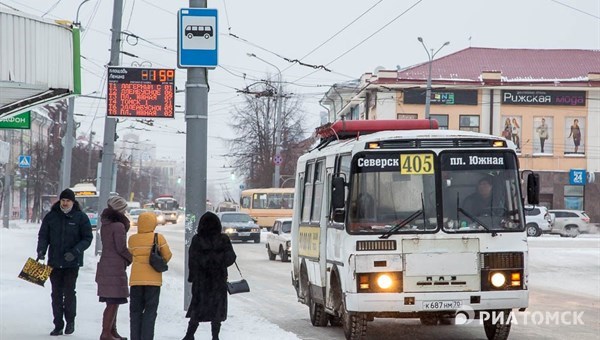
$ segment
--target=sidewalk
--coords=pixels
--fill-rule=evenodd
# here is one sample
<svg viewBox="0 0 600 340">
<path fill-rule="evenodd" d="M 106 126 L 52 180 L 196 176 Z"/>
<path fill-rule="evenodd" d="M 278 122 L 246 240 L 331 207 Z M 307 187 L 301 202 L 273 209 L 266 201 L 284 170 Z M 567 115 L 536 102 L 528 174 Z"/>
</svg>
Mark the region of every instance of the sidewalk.
<svg viewBox="0 0 600 340">
<path fill-rule="evenodd" d="M 5 340 L 19 339 L 36 340 L 47 339 L 53 327 L 50 294 L 51 289 L 49 280 L 43 288 L 22 280 L 17 277 L 28 257 L 34 257 L 37 243 L 37 234 L 39 225 L 26 223 L 22 221 L 11 221 L 9 230 L 0 227 L 0 339 Z M 99 302 L 96 293 L 95 273 L 97 258 L 93 255 L 93 245 L 84 253 L 85 265 L 80 270 L 77 285 L 77 314 L 75 334 L 67 336 L 70 340 L 87 340 L 99 338 L 101 331 L 101 321 L 104 304 Z M 172 266 L 164 276 L 155 331 L 155 340 L 174 340 L 183 338 L 187 325 L 187 321 L 183 307 L 183 272 L 176 266 Z M 225 340 L 232 339 L 260 339 L 275 338 L 285 340 L 299 339 L 293 334 L 285 331 L 261 317 L 253 314 L 252 306 L 245 306 L 243 296 L 229 296 L 229 304 L 228 319 L 223 323 L 220 338 Z M 129 337 L 129 304 L 119 308 L 118 327 L 121 335 Z M 210 339 L 210 323 L 202 323 L 196 334 L 196 339 Z M 183 262 L 183 259 L 174 257 L 171 261 Z"/>
</svg>

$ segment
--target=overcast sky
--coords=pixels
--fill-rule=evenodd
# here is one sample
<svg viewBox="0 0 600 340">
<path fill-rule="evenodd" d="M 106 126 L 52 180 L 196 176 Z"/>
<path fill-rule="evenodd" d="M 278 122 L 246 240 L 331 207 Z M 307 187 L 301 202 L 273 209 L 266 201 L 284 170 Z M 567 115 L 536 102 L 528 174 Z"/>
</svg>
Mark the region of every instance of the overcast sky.
<svg viewBox="0 0 600 340">
<path fill-rule="evenodd" d="M 209 180 L 219 181 L 225 176 L 216 169 L 227 164 L 225 143 L 219 137 L 231 135 L 227 122 L 234 105 L 241 102 L 241 96 L 235 92 L 258 79 L 265 79 L 266 73 L 277 74 L 275 68 L 246 55 L 253 52 L 283 70 L 283 80 L 289 82 L 288 91 L 303 98 L 308 119 L 306 129 L 311 132 L 319 121 L 319 112 L 324 110 L 316 103 L 332 83 L 355 79 L 379 66 L 389 69 L 413 65 L 427 60 L 427 55 L 416 37 L 421 36 L 429 47 L 436 49 L 447 41 L 451 42 L 437 56 L 443 56 L 471 46 L 476 47 L 549 49 L 600 49 L 600 1 L 588 0 L 457 0 L 453 1 L 433 0 L 371 0 L 367 1 L 329 0 L 281 1 L 269 0 L 222 0 L 208 2 L 208 7 L 219 10 L 219 62 L 221 67 L 209 72 Z M 123 28 L 155 44 L 140 41 L 135 45 L 125 42 L 121 50 L 134 54 L 140 58 L 123 57 L 120 65 L 129 66 L 133 63 L 150 62 L 155 67 L 176 68 L 177 9 L 189 7 L 189 1 L 125 0 Z M 105 95 L 105 66 L 108 62 L 113 1 L 92 0 L 81 7 L 79 18 L 85 30 L 82 35 L 83 94 Z M 148 138 L 156 142 L 158 156 L 180 158 L 185 155 L 185 135 L 176 132 L 186 130 L 182 112 L 176 118 L 159 120 L 141 139 Z M 81 0 L 0 0 L 4 4 L 32 14 L 52 19 L 74 19 Z M 102 138 L 106 107 L 104 101 L 79 98 L 76 103 L 77 120 L 81 122 L 81 133 L 93 130 Z M 304 59 L 305 63 L 326 66 L 334 72 L 317 71 L 303 66 L 293 66 L 281 58 L 300 59 L 326 41 L 326 43 Z M 127 120 L 118 124 L 118 132 L 122 134 L 131 126 L 143 129 L 147 126 Z M 177 70 L 176 81 L 179 90 L 184 88 L 186 70 Z M 184 106 L 185 98 L 183 93 L 176 96 L 176 105 Z M 229 31 L 242 39 L 228 36 Z M 332 37 L 348 25 L 339 35 Z"/>
</svg>

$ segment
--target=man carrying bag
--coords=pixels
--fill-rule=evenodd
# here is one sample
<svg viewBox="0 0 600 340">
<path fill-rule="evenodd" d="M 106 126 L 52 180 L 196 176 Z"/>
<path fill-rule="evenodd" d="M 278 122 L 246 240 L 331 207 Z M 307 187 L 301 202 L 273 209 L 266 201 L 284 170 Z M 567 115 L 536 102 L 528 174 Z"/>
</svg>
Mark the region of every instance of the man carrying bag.
<svg viewBox="0 0 600 340">
<path fill-rule="evenodd" d="M 63 334 L 63 327 L 66 334 L 74 333 L 74 322 L 76 314 L 76 294 L 75 290 L 79 267 L 83 266 L 83 253 L 90 245 L 93 238 L 91 225 L 88 216 L 81 209 L 73 191 L 66 188 L 60 195 L 60 200 L 53 205 L 51 211 L 44 217 L 38 234 L 37 255 L 37 260 L 43 260 L 48 250 L 48 263 L 53 269 L 50 275 L 52 290 L 51 296 L 52 300 L 53 322 L 55 326 L 50 335 L 55 336 Z"/>
</svg>

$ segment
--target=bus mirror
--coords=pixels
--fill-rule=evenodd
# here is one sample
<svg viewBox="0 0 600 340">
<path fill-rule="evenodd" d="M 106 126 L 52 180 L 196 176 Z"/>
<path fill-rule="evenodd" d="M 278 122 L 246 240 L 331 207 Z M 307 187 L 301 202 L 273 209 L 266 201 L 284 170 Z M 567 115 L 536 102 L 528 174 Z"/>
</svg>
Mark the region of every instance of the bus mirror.
<svg viewBox="0 0 600 340">
<path fill-rule="evenodd" d="M 343 223 L 345 219 L 345 213 L 344 209 L 335 209 L 333 213 L 333 221 L 337 223 Z"/>
<path fill-rule="evenodd" d="M 334 210 L 339 209 L 343 209 L 345 206 L 345 181 L 343 177 L 333 177 L 332 182 L 332 194 L 331 203 Z"/>
<path fill-rule="evenodd" d="M 528 204 L 532 205 L 536 205 L 539 204 L 539 190 L 540 192 L 539 183 L 539 175 L 534 173 L 530 173 L 527 177 L 527 198 Z"/>
</svg>

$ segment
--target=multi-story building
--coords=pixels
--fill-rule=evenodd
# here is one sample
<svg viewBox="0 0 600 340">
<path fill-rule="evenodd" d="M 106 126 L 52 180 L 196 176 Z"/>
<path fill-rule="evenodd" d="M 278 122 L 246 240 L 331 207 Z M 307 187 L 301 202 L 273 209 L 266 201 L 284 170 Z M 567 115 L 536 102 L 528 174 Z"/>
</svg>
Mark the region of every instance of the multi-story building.
<svg viewBox="0 0 600 340">
<path fill-rule="evenodd" d="M 560 50 L 468 48 L 432 61 L 430 76 L 428 62 L 404 69 L 390 71 L 384 70 L 364 74 L 359 82 L 339 84 L 331 88 L 320 102 L 329 109 L 329 120 L 350 119 L 408 119 L 425 118 L 427 79 L 431 77 L 432 83 L 430 117 L 437 120 L 442 129 L 468 130 L 503 136 L 516 144 L 522 169 L 533 170 L 540 174 L 541 188 L 541 204 L 551 208 L 586 209 L 593 222 L 600 222 L 600 50 Z"/>
</svg>

